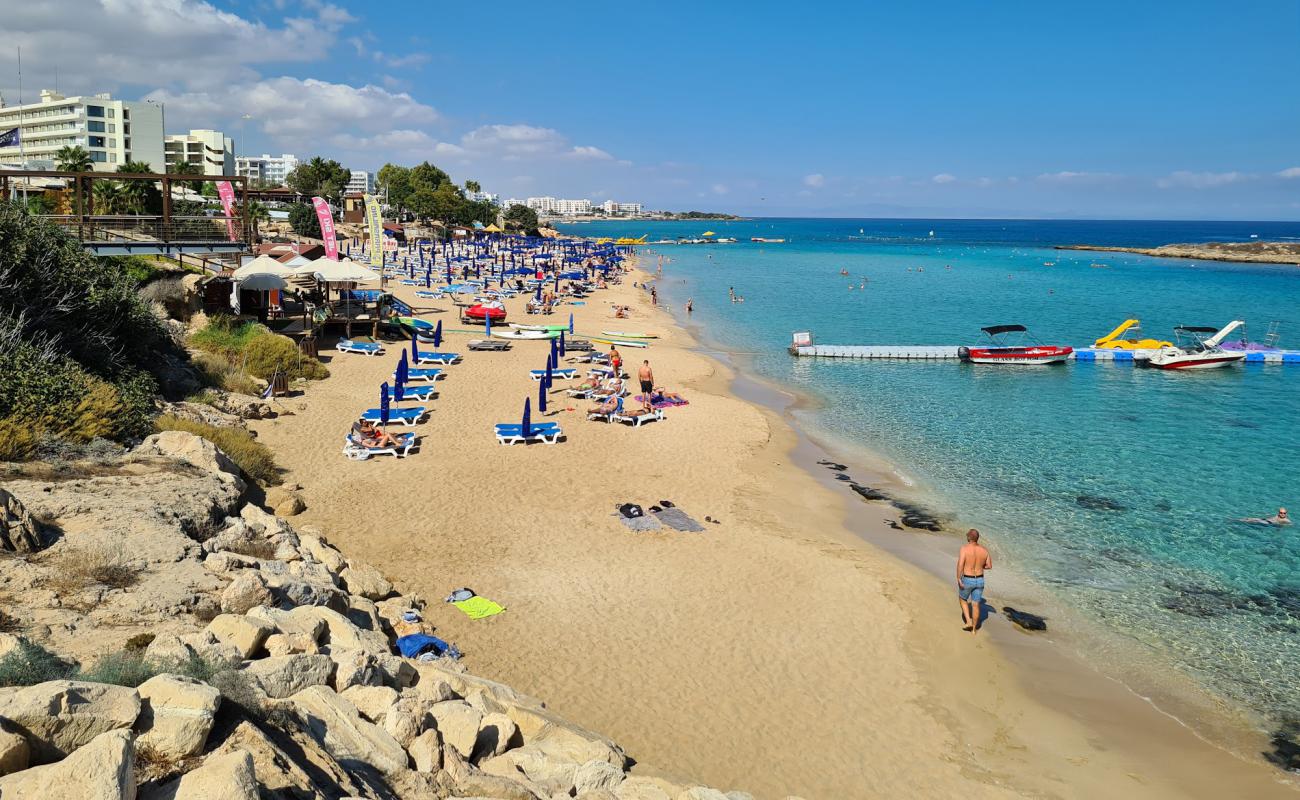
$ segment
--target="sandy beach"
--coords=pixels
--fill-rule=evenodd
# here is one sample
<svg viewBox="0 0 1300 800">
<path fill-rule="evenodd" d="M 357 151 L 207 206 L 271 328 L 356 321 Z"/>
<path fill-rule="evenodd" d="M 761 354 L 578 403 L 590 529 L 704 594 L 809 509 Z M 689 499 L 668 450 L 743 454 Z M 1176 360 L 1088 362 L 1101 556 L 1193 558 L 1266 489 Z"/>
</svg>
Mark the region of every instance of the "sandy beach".
<svg viewBox="0 0 1300 800">
<path fill-rule="evenodd" d="M 525 317 L 520 297 L 507 302 L 511 321 L 564 323 L 572 310 L 579 335 L 614 329 L 657 333 L 648 350 L 623 350 L 630 371 L 647 357 L 660 384 L 683 393 L 691 405 L 666 411 L 667 419 L 638 428 L 585 421 L 586 401 L 569 400 L 558 382 L 547 418 L 562 423 L 567 437 L 555 446 L 499 446 L 491 434 L 492 423 L 518 420 L 525 397 L 537 398 L 528 370 L 544 366 L 547 343 L 522 341 L 503 354 L 467 352 L 469 334 L 452 332 L 442 349 L 465 353 L 464 362 L 449 367 L 412 457 L 350 462 L 339 453 L 344 432 L 392 373 L 400 342 L 379 358 L 324 351 L 332 376 L 281 404 L 293 413 L 252 425 L 303 491 L 309 508 L 293 524 L 317 526 L 342 550 L 380 566 L 404 591 L 423 594 L 439 635 L 459 645 L 472 669 L 548 700 L 559 713 L 623 742 L 641 771 L 748 791 L 760 798 L 975 797 L 1150 797 L 1295 796 L 1275 770 L 1230 756 L 1087 667 L 1046 653 L 998 616 L 980 636 L 963 635 L 951 587 L 855 534 L 865 528 L 887 537 L 890 508 L 853 501 L 804 468 L 798 434 L 775 412 L 735 396 L 732 371 L 701 353 L 692 338 L 633 284 L 637 273 L 579 306 L 564 306 L 551 318 Z M 613 515 L 619 503 L 652 504 L 668 499 L 697 519 L 718 518 L 704 533 L 631 533 Z M 499 616 L 472 622 L 440 599 L 464 585 L 508 608 Z M 393 291 L 454 331 L 462 328 L 449 301 L 416 301 L 411 287 Z M 632 305 L 632 320 L 612 319 L 610 303 Z"/>
</svg>

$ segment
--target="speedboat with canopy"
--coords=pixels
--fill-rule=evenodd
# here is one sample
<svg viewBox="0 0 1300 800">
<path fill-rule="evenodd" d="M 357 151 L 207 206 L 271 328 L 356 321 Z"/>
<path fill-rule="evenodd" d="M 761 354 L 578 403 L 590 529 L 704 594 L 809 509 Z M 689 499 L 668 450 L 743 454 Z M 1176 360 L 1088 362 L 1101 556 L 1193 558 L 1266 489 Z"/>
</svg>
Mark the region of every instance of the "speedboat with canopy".
<svg viewBox="0 0 1300 800">
<path fill-rule="evenodd" d="M 1180 344 L 1176 346 L 1163 347 L 1152 355 L 1145 363 L 1150 367 L 1168 370 L 1183 369 L 1205 369 L 1225 367 L 1245 359 L 1247 352 L 1226 350 L 1221 346 L 1224 339 L 1235 330 L 1244 325 L 1244 321 L 1234 320 L 1221 329 L 1201 326 L 1179 326 L 1174 329 Z"/>
<path fill-rule="evenodd" d="M 958 355 L 964 361 L 974 364 L 999 364 L 1042 365 L 1062 363 L 1074 352 L 1071 346 L 1046 345 L 1030 336 L 1025 326 L 1017 324 L 1006 324 L 980 328 L 990 338 L 990 344 L 982 346 L 964 346 L 959 348 Z"/>
</svg>

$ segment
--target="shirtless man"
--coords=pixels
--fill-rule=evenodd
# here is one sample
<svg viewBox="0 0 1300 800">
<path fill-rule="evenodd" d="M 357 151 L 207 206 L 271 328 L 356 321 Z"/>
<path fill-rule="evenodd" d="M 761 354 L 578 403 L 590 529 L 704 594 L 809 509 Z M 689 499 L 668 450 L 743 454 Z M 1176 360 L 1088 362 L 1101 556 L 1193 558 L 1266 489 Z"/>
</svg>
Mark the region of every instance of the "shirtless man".
<svg viewBox="0 0 1300 800">
<path fill-rule="evenodd" d="M 648 409 L 651 407 L 651 399 L 654 388 L 654 376 L 648 360 L 644 360 L 638 371 L 638 375 L 643 401 L 644 407 Z"/>
<path fill-rule="evenodd" d="M 1287 509 L 1283 507 L 1279 509 L 1276 515 L 1266 518 L 1261 518 L 1255 517 L 1242 519 L 1241 521 L 1246 523 L 1280 527 L 1291 525 L 1292 521 L 1289 517 Z"/>
<path fill-rule="evenodd" d="M 966 543 L 960 550 L 956 567 L 956 575 L 959 600 L 964 622 L 963 630 L 969 630 L 974 634 L 979 630 L 980 608 L 983 597 L 985 571 L 992 568 L 991 557 L 987 549 L 978 543 L 980 532 L 972 528 L 967 532 Z"/>
</svg>

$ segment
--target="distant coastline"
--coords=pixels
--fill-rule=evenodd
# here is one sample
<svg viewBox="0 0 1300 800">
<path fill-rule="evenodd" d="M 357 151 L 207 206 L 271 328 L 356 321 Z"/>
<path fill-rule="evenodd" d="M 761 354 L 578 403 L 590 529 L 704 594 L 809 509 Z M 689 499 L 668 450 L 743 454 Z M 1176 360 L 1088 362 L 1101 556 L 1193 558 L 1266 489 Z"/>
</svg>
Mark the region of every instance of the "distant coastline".
<svg viewBox="0 0 1300 800">
<path fill-rule="evenodd" d="M 1171 244 L 1153 248 L 1085 245 L 1057 245 L 1054 249 L 1087 251 L 1124 252 L 1159 257 L 1209 260 L 1235 262 L 1276 263 L 1300 265 L 1300 242 L 1253 241 L 1249 242 L 1212 242 L 1201 244 Z"/>
<path fill-rule="evenodd" d="M 558 217 L 545 217 L 545 222 L 558 223 L 620 221 L 742 221 L 748 218 L 721 213 L 688 212 L 647 213 L 633 216 L 610 217 L 601 215 L 581 215 Z"/>
</svg>

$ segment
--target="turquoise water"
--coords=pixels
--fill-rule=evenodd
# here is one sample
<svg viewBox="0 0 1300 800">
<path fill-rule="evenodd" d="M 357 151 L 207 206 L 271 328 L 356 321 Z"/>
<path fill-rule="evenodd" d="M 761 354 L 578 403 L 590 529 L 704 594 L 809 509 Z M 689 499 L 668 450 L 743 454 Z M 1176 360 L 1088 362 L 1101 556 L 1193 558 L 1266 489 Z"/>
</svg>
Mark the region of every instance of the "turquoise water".
<svg viewBox="0 0 1300 800">
<path fill-rule="evenodd" d="M 1130 316 L 1142 319 L 1143 335 L 1169 339 L 1175 324 L 1216 325 L 1243 318 L 1253 339 L 1262 338 L 1270 322 L 1279 321 L 1283 345 L 1300 350 L 1300 267 L 1226 264 L 1049 249 L 1052 242 L 1148 246 L 1173 242 L 1300 238 L 1300 223 L 1049 222 L 767 219 L 732 223 L 595 223 L 564 227 L 577 235 L 694 236 L 708 229 L 746 240 L 732 245 L 653 247 L 671 259 L 659 284 L 662 300 L 678 309 L 693 297 L 694 319 L 711 341 L 746 358 L 761 375 L 823 398 L 811 424 L 838 439 L 864 446 L 897 462 L 944 515 L 985 529 L 1003 560 L 1093 618 L 1177 665 L 1216 691 L 1274 720 L 1300 717 L 1300 528 L 1280 530 L 1235 523 L 1238 517 L 1272 514 L 1279 505 L 1300 506 L 1300 472 L 1296 468 L 1300 418 L 1300 365 L 1253 365 L 1179 375 L 1103 362 L 1047 367 L 977 367 L 948 362 L 866 362 L 792 358 L 786 351 L 793 330 L 812 330 L 820 344 L 964 344 L 979 340 L 981 325 L 1021 322 L 1045 342 L 1086 346 Z M 1116 508 L 1104 511 L 1079 504 L 1080 495 L 1108 498 Z M 786 244 L 750 244 L 750 236 L 786 237 Z M 732 285 L 745 303 L 728 302 Z"/>
</svg>

